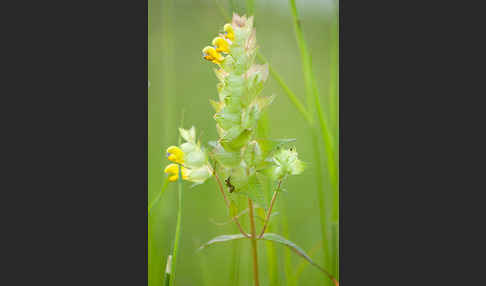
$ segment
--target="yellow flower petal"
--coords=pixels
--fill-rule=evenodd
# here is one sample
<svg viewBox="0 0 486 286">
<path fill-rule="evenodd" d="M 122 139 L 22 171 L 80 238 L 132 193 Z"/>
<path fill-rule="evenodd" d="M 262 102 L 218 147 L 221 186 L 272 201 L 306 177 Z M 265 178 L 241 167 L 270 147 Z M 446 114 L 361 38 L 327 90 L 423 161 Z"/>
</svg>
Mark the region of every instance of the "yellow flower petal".
<svg viewBox="0 0 486 286">
<path fill-rule="evenodd" d="M 174 162 L 182 164 L 184 163 L 184 152 L 179 148 L 175 146 L 170 146 L 167 150 L 168 159 L 173 162 Z"/>
<path fill-rule="evenodd" d="M 165 173 L 169 174 L 169 180 L 170 182 L 174 182 L 178 180 L 179 176 L 179 165 L 175 164 L 171 163 L 173 164 L 169 164 L 164 170 Z M 187 168 L 182 167 L 182 171 L 181 169 L 183 179 L 186 180 L 188 179 L 188 174 L 189 172 Z"/>
<path fill-rule="evenodd" d="M 225 37 L 232 41 L 234 41 L 234 32 L 232 27 L 231 24 L 226 24 L 224 25 Z"/>
<path fill-rule="evenodd" d="M 224 57 L 218 52 L 217 52 L 215 48 L 210 46 L 208 46 L 204 48 L 202 52 L 203 52 L 203 57 L 207 60 L 214 62 L 212 63 L 220 64 L 224 59 Z"/>
<path fill-rule="evenodd" d="M 174 182 L 178 180 L 178 175 L 171 175 L 173 176 L 169 176 L 169 180 L 170 182 Z"/>
<path fill-rule="evenodd" d="M 217 37 L 213 39 L 212 44 L 212 45 L 216 47 L 216 51 L 219 52 L 223 52 L 228 54 L 230 51 L 230 46 L 229 42 L 225 39 L 221 37 Z"/>
<path fill-rule="evenodd" d="M 173 161 L 171 162 L 176 162 L 177 158 L 178 157 L 173 154 L 171 154 L 168 156 L 168 160 Z"/>
<path fill-rule="evenodd" d="M 165 173 L 169 174 L 173 174 L 177 176 L 178 176 L 178 170 L 179 166 L 176 164 L 169 164 L 164 170 Z"/>
</svg>

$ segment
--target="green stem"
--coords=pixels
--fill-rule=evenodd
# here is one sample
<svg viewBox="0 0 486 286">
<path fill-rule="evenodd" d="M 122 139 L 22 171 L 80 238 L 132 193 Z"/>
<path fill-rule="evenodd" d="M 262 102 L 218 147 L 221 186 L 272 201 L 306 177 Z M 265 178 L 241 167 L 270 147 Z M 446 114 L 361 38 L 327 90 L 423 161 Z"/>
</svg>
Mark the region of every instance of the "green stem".
<svg viewBox="0 0 486 286">
<path fill-rule="evenodd" d="M 219 186 L 220 191 L 222 194 L 226 205 L 229 211 L 231 212 L 231 208 L 230 203 L 225 193 L 220 179 L 215 170 L 213 173 L 213 174 Z M 235 223 L 240 231 L 244 236 L 248 238 L 250 237 L 244 230 L 239 222 L 237 217 L 230 214 L 232 219 Z"/>
<path fill-rule="evenodd" d="M 249 208 L 249 212 L 251 228 L 251 240 L 252 248 L 253 268 L 255 286 L 259 286 L 258 264 L 258 257 L 256 241 L 255 220 L 254 222 L 253 205 L 252 200 L 248 198 Z"/>
<path fill-rule="evenodd" d="M 264 225 L 260 234 L 258 237 L 258 239 L 262 238 L 262 237 L 264 234 L 268 225 L 271 213 L 275 202 L 279 191 L 282 180 L 281 182 L 280 180 L 276 191 L 274 192 L 269 209 L 264 222 Z"/>
<path fill-rule="evenodd" d="M 178 253 L 181 229 L 182 215 L 182 195 L 183 197 L 182 188 L 182 179 L 181 168 L 179 168 L 178 192 L 178 210 L 176 228 L 174 243 L 173 253 L 172 260 L 173 258 L 172 265 L 172 273 L 170 276 L 170 286 L 174 286 L 175 284 L 176 272 Z"/>
</svg>

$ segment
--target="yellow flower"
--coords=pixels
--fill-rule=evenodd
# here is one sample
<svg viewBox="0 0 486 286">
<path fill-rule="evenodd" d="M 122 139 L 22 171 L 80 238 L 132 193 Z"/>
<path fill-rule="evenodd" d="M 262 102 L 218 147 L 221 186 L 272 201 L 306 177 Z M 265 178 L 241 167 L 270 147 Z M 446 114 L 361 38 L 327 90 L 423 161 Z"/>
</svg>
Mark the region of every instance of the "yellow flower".
<svg viewBox="0 0 486 286">
<path fill-rule="evenodd" d="M 203 52 L 203 57 L 207 60 L 211 61 L 219 65 L 224 59 L 224 57 L 218 52 L 217 52 L 215 48 L 210 46 L 208 46 L 204 48 L 202 52 Z"/>
<path fill-rule="evenodd" d="M 232 27 L 231 24 L 225 24 L 224 26 L 224 30 L 226 38 L 230 39 L 228 40 L 234 41 L 234 32 Z"/>
<path fill-rule="evenodd" d="M 183 164 L 184 162 L 184 152 L 179 148 L 175 146 L 170 146 L 167 150 L 167 155 L 169 160 L 176 163 Z"/>
<path fill-rule="evenodd" d="M 216 52 L 223 52 L 227 54 L 230 52 L 229 48 L 230 44 L 227 40 L 221 37 L 217 37 L 213 39 L 212 44 L 215 48 L 216 46 Z"/>
<path fill-rule="evenodd" d="M 179 165 L 172 163 L 173 164 L 169 164 L 164 170 L 165 173 L 169 174 L 169 180 L 170 182 L 174 182 L 178 180 L 179 176 Z M 185 180 L 187 180 L 187 171 L 183 166 L 182 168 L 182 178 Z"/>
</svg>

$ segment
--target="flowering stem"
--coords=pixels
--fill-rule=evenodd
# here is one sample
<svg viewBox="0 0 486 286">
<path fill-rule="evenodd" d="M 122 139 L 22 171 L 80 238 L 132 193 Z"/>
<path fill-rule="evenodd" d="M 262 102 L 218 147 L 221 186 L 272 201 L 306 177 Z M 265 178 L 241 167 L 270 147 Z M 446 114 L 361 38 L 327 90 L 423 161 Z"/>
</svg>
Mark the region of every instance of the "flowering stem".
<svg viewBox="0 0 486 286">
<path fill-rule="evenodd" d="M 215 170 L 214 171 L 213 173 L 216 180 L 218 182 L 219 188 L 222 194 L 226 205 L 229 211 L 230 209 L 230 204 L 227 198 L 225 193 L 220 179 Z M 243 229 L 239 222 L 237 217 L 231 215 L 232 219 L 238 227 L 240 232 L 246 237 L 248 238 L 250 237 Z"/>
<path fill-rule="evenodd" d="M 264 225 L 262 230 L 259 236 L 258 235 L 258 239 L 262 238 L 268 225 L 270 216 L 275 202 L 280 188 L 281 182 L 280 180 L 276 191 L 274 192 L 269 209 L 265 219 Z"/>
<path fill-rule="evenodd" d="M 180 237 L 181 230 L 182 210 L 182 206 L 183 208 L 182 201 L 183 197 L 182 188 L 182 177 L 181 168 L 179 168 L 178 192 L 178 210 L 176 228 L 174 241 L 174 245 L 172 257 L 171 265 L 172 273 L 170 274 L 169 281 L 169 285 L 171 286 L 175 286 L 176 272 L 178 252 Z"/>
<path fill-rule="evenodd" d="M 249 207 L 249 211 L 251 227 L 251 241 L 252 247 L 253 265 L 255 286 L 259 286 L 258 269 L 258 258 L 256 240 L 256 235 L 254 218 L 253 211 L 253 204 L 250 198 L 248 198 Z"/>
</svg>

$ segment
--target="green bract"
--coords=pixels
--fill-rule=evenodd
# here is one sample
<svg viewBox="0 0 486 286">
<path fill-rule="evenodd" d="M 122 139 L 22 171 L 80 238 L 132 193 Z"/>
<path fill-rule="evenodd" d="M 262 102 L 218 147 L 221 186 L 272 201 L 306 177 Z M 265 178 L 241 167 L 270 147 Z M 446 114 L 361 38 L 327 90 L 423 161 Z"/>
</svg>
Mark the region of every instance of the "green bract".
<svg viewBox="0 0 486 286">
<path fill-rule="evenodd" d="M 194 126 L 189 129 L 185 129 L 181 128 L 179 129 L 181 137 L 187 142 L 180 145 L 180 148 L 184 154 L 183 173 L 188 177 L 184 177 L 185 180 L 190 181 L 196 183 L 202 183 L 208 178 L 212 176 L 212 168 L 208 162 L 208 158 L 206 154 L 202 149 L 199 142 L 196 143 L 196 132 Z"/>
<path fill-rule="evenodd" d="M 304 170 L 304 166 L 303 162 L 298 159 L 298 154 L 294 147 L 289 149 L 282 149 L 275 154 L 273 158 L 273 161 L 275 165 L 271 167 L 271 171 L 272 177 L 276 180 L 280 180 L 284 178 L 289 175 L 296 175 L 300 174 Z"/>
</svg>

